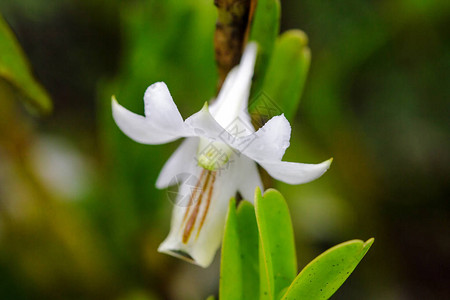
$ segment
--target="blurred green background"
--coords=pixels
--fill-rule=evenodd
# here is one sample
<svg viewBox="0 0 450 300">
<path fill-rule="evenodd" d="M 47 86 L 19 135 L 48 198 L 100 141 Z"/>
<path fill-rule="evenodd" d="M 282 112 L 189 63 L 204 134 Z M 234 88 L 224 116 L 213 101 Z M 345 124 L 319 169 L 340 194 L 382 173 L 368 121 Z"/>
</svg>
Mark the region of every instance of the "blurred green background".
<svg viewBox="0 0 450 300">
<path fill-rule="evenodd" d="M 184 117 L 198 111 L 204 102 L 214 96 L 217 78 L 214 61 L 213 34 L 217 14 L 212 0 L 127 1 L 81 0 L 0 0 L 0 11 L 15 33 L 30 61 L 36 76 L 52 97 L 55 111 L 48 117 L 36 118 L 6 96 L 0 99 L 0 299 L 201 299 L 218 292 L 218 259 L 206 270 L 155 252 L 168 232 L 172 205 L 163 191 L 156 190 L 154 183 L 162 165 L 179 143 L 157 146 L 140 145 L 125 137 L 112 121 L 109 98 L 114 93 L 124 106 L 138 113 L 143 113 L 142 97 L 147 86 L 156 81 L 165 81 Z M 375 237 L 376 242 L 361 264 L 332 299 L 444 299 L 450 295 L 449 123 L 450 67 L 450 2 L 443 0 L 358 0 L 282 1 L 282 31 L 298 27 L 308 34 L 312 57 L 310 72 L 293 127 L 292 141 L 284 160 L 316 163 L 334 156 L 332 168 L 319 180 L 302 186 L 276 185 L 288 200 L 294 224 L 299 262 L 301 267 L 327 248 L 348 239 Z"/>
</svg>

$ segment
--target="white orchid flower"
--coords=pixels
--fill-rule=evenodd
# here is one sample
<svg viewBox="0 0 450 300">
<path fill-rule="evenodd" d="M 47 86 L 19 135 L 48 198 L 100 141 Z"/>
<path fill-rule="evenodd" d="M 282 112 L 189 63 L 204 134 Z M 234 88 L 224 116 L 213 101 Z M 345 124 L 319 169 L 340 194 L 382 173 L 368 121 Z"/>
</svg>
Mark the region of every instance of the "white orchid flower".
<svg viewBox="0 0 450 300">
<path fill-rule="evenodd" d="M 321 176 L 330 167 L 331 159 L 319 164 L 307 164 L 287 162 L 281 160 L 289 144 L 291 129 L 290 124 L 283 114 L 272 118 L 265 125 L 255 132 L 251 124 L 247 108 L 249 94 L 257 50 L 256 44 L 250 43 L 246 47 L 239 66 L 235 67 L 228 75 L 215 101 L 209 108 L 206 103 L 200 111 L 183 121 L 165 83 L 161 82 L 152 84 L 146 91 L 144 96 L 145 116 L 138 115 L 119 105 L 113 96 L 112 105 L 113 117 L 119 128 L 128 136 L 137 142 L 145 144 L 161 144 L 170 142 L 182 137 L 187 137 L 166 163 L 160 173 L 156 183 L 156 188 L 163 189 L 181 180 L 173 211 L 170 233 L 159 247 L 158 251 L 184 259 L 203 267 L 209 266 L 221 242 L 229 199 L 239 192 L 243 198 L 252 202 L 256 186 L 263 189 L 256 162 L 263 167 L 273 178 L 291 184 L 299 184 L 311 181 Z"/>
</svg>

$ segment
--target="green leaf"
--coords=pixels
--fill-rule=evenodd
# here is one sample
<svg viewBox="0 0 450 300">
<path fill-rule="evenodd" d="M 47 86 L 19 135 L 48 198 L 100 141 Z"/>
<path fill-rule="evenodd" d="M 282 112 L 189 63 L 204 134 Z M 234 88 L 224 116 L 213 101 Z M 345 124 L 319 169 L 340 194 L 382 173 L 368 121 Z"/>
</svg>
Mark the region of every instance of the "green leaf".
<svg viewBox="0 0 450 300">
<path fill-rule="evenodd" d="M 284 198 L 278 191 L 271 189 L 267 190 L 263 196 L 258 188 L 255 193 L 255 205 L 256 215 L 260 236 L 260 299 L 275 299 L 277 295 L 293 281 L 297 272 L 297 263 L 295 250 L 294 237 L 291 220 L 288 208 Z"/>
<path fill-rule="evenodd" d="M 295 280 L 290 286 L 288 290 L 282 299 L 284 300 L 297 299 L 306 299 L 310 300 L 321 299 L 329 299 L 350 275 L 367 252 L 375 240 L 372 238 L 365 242 L 358 240 L 352 240 L 338 245 L 324 252 L 307 265 L 300 273 Z"/>
<path fill-rule="evenodd" d="M 308 41 L 307 37 L 301 30 L 290 30 L 281 35 L 277 40 L 267 72 L 264 82 L 263 91 L 263 96 L 256 99 L 269 99 L 273 107 L 274 116 L 283 112 L 289 121 L 293 118 L 297 109 L 309 68 L 311 56 L 310 51 L 307 45 Z M 253 111 L 258 108 L 256 100 L 249 110 Z M 266 117 L 272 117 L 272 115 Z"/>
<path fill-rule="evenodd" d="M 249 39 L 249 41 L 255 41 L 259 44 L 257 62 L 256 62 L 251 95 L 258 95 L 262 88 L 267 68 L 275 43 L 277 37 L 279 33 L 280 21 L 280 0 L 258 0 L 253 17 Z"/>
<path fill-rule="evenodd" d="M 36 82 L 32 75 L 30 66 L 20 46 L 3 17 L 0 14 L 0 80 L 4 80 L 20 92 L 27 104 L 40 113 L 49 113 L 52 108 L 52 103 L 47 93 L 40 84 Z"/>
<path fill-rule="evenodd" d="M 259 247 L 258 229 L 256 219 L 254 206 L 249 201 L 241 201 L 237 210 L 237 217 L 239 232 L 239 243 L 241 255 L 242 273 L 243 284 L 242 299 L 257 299 L 259 296 L 259 259 L 258 255 Z"/>
<path fill-rule="evenodd" d="M 236 212 L 235 199 L 231 199 L 229 207 L 222 248 L 221 270 L 219 294 L 219 298 L 224 300 L 229 299 L 243 300 L 248 299 L 258 299 L 259 287 L 258 252 L 258 234 L 255 214 L 253 205 L 246 201 L 242 201 Z"/>
<path fill-rule="evenodd" d="M 223 240 L 221 258 L 220 278 L 219 289 L 219 299 L 241 299 L 242 291 L 242 267 L 240 259 L 238 224 L 236 212 L 236 202 L 233 197 L 230 202 L 226 221 L 226 225 Z"/>
<path fill-rule="evenodd" d="M 215 300 L 215 298 L 212 294 L 211 296 L 210 296 L 205 300 Z"/>
</svg>

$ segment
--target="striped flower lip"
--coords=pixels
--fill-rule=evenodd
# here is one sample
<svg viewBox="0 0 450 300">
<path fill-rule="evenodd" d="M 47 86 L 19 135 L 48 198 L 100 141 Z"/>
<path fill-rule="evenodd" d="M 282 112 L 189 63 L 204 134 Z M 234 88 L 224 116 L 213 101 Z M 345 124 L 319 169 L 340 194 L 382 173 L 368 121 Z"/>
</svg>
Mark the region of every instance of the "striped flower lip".
<svg viewBox="0 0 450 300">
<path fill-rule="evenodd" d="M 168 236 L 159 247 L 158 251 L 178 257 L 203 267 L 209 266 L 221 242 L 229 199 L 239 192 L 243 198 L 251 201 L 256 187 L 263 188 L 257 168 L 257 163 L 267 171 L 273 178 L 291 184 L 299 184 L 311 181 L 321 176 L 330 167 L 331 159 L 318 164 L 305 164 L 281 161 L 289 144 L 291 128 L 289 123 L 283 114 L 272 118 L 265 125 L 255 132 L 251 124 L 247 107 L 257 50 L 256 44 L 249 43 L 244 52 L 240 64 L 230 71 L 217 98 L 211 106 L 205 104 L 201 110 L 185 120 L 181 116 L 164 82 L 153 83 L 144 94 L 145 117 L 129 111 L 120 105 L 113 96 L 112 103 L 113 118 L 120 129 L 128 136 L 137 142 L 145 144 L 164 144 L 183 137 L 186 138 L 165 164 L 156 182 L 156 187 L 162 189 L 174 184 L 174 178 L 182 181 L 175 197 L 170 231 Z"/>
</svg>

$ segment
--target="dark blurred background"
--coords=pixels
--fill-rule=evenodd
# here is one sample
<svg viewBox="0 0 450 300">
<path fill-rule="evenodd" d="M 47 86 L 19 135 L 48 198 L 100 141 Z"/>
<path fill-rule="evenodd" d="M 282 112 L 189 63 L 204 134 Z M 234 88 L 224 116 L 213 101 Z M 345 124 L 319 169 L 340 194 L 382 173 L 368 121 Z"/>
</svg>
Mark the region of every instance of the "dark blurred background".
<svg viewBox="0 0 450 300">
<path fill-rule="evenodd" d="M 127 1 L 81 0 L 0 0 L 0 11 L 17 36 L 33 67 L 36 77 L 52 96 L 55 111 L 48 117 L 38 119 L 18 107 L 7 129 L 13 138 L 1 140 L 18 148 L 17 152 L 5 151 L 6 145 L 0 145 L 0 299 L 202 299 L 218 291 L 218 257 L 210 268 L 205 270 L 156 252 L 158 246 L 168 232 L 171 206 L 164 191 L 156 190 L 154 183 L 162 165 L 179 143 L 157 146 L 140 145 L 125 137 L 112 122 L 109 97 L 114 93 L 124 106 L 138 113 L 143 113 L 142 97 L 147 86 L 156 81 L 165 81 L 184 117 L 191 115 L 214 95 L 217 77 L 214 63 L 213 36 L 216 13 L 212 0 Z M 319 162 L 334 156 L 332 168 L 319 180 L 302 186 L 276 185 L 287 198 L 293 219 L 300 267 L 331 246 L 349 239 L 375 237 L 375 244 L 350 278 L 332 299 L 447 299 L 450 294 L 449 124 L 450 66 L 450 1 L 441 0 L 341 0 L 282 1 L 282 31 L 298 27 L 308 34 L 312 57 L 311 68 L 293 128 L 293 136 L 284 160 L 307 162 Z"/>
</svg>

